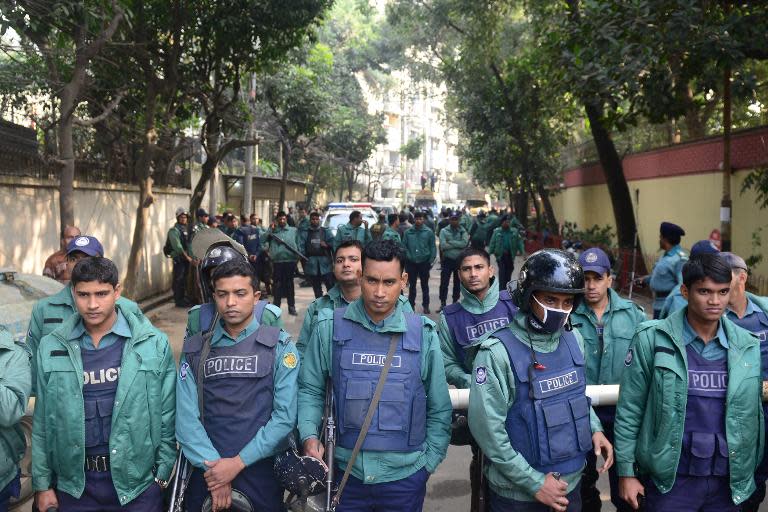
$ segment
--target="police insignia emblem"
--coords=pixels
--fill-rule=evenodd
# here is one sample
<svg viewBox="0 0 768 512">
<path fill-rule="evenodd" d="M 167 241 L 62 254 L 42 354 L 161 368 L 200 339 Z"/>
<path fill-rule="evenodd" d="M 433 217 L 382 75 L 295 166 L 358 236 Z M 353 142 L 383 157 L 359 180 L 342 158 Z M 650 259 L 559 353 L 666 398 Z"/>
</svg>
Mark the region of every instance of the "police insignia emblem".
<svg viewBox="0 0 768 512">
<path fill-rule="evenodd" d="M 89 241 L 88 237 L 82 236 L 83 237 L 78 237 L 75 241 L 75 245 L 79 247 L 83 247 L 88 245 Z"/>
<path fill-rule="evenodd" d="M 189 365 L 186 361 L 181 365 L 180 370 L 180 378 L 181 380 L 185 380 L 187 376 Z"/>
<path fill-rule="evenodd" d="M 283 365 L 288 368 L 292 369 L 296 367 L 298 362 L 297 358 L 295 354 L 291 352 L 289 352 L 283 356 Z"/>
<path fill-rule="evenodd" d="M 476 375 L 475 379 L 477 384 L 481 385 L 485 383 L 487 379 L 487 371 L 485 367 L 479 367 L 475 370 L 476 374 Z"/>
<path fill-rule="evenodd" d="M 589 252 L 585 257 L 585 261 L 588 263 L 593 263 L 597 261 L 597 254 L 594 252 Z"/>
<path fill-rule="evenodd" d="M 627 355 L 625 358 L 624 363 L 627 367 L 631 365 L 633 358 L 633 350 L 634 349 L 630 348 L 627 353 Z"/>
<path fill-rule="evenodd" d="M 210 253 L 209 252 L 209 256 L 215 258 L 220 256 L 221 254 L 221 249 L 217 247 L 217 248 L 212 249 Z"/>
</svg>

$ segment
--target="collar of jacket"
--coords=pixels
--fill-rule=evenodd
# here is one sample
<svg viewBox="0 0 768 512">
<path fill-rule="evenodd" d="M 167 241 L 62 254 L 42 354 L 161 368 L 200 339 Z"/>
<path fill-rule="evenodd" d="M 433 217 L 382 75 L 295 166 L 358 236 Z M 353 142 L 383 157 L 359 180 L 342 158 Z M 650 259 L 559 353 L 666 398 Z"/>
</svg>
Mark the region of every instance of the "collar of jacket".
<svg viewBox="0 0 768 512">
<path fill-rule="evenodd" d="M 143 341 L 155 332 L 153 327 L 149 320 L 143 316 L 139 317 L 129 311 L 124 310 L 120 304 L 116 302 L 116 307 L 122 313 L 126 320 L 130 329 L 131 335 L 126 342 L 126 345 L 134 345 Z M 61 326 L 52 332 L 51 335 L 58 339 L 71 352 L 73 347 L 77 345 L 77 340 L 68 340 L 68 335 L 74 328 L 81 319 L 81 315 L 75 309 L 75 313 L 63 322 Z"/>
<path fill-rule="evenodd" d="M 383 320 L 383 324 L 376 327 L 376 332 L 406 332 L 406 324 L 401 305 L 398 299 L 392 313 Z M 364 307 L 362 297 L 349 304 L 345 311 L 344 318 L 355 322 L 372 331 L 371 324 L 372 324 Z"/>
<path fill-rule="evenodd" d="M 618 311 L 630 309 L 634 307 L 634 303 L 621 297 L 616 291 L 609 287 L 608 291 L 609 301 L 608 306 L 605 311 L 603 317 L 605 317 L 605 313 L 610 313 Z M 591 316 L 595 317 L 594 311 L 587 305 L 585 300 L 582 299 L 574 312 L 586 316 Z"/>
<path fill-rule="evenodd" d="M 14 344 L 13 338 L 9 332 L 3 328 L 0 328 L 0 349 L 4 350 L 8 350 L 13 348 Z"/>
<path fill-rule="evenodd" d="M 492 309 L 498 303 L 499 297 L 498 279 L 494 275 L 491 279 L 489 288 L 483 300 L 480 300 L 477 296 L 466 289 L 462 283 L 461 286 L 461 294 L 462 296 L 460 302 L 463 308 L 469 312 L 475 314 L 482 314 Z"/>
<path fill-rule="evenodd" d="M 72 294 L 72 287 L 71 283 L 67 283 L 60 291 L 55 294 L 48 297 L 49 304 L 60 305 L 70 305 L 74 310 L 74 300 Z"/>
<path fill-rule="evenodd" d="M 683 328 L 684 317 L 687 315 L 688 305 L 672 314 L 663 320 L 657 320 L 657 329 L 667 334 L 680 353 L 684 353 L 686 351 L 683 339 Z M 724 316 L 721 319 L 723 329 L 728 340 L 729 346 L 728 350 L 735 349 L 742 351 L 752 346 L 757 346 L 759 342 L 756 336 L 739 328 Z M 748 336 L 743 336 L 745 332 Z M 741 335 L 738 331 L 742 331 Z"/>
</svg>

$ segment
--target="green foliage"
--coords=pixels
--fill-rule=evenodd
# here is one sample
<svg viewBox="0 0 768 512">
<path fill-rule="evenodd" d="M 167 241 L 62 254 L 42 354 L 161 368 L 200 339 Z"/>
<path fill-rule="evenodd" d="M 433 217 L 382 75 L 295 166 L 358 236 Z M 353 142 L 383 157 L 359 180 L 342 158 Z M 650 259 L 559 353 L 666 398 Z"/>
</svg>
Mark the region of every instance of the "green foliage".
<svg viewBox="0 0 768 512">
<path fill-rule="evenodd" d="M 746 177 L 742 185 L 741 192 L 743 194 L 749 190 L 753 190 L 757 196 L 757 204 L 760 209 L 765 209 L 768 205 L 768 169 L 764 168 L 761 168 L 750 171 Z"/>
<path fill-rule="evenodd" d="M 415 160 L 419 158 L 423 149 L 424 143 L 424 138 L 421 134 L 419 136 L 412 138 L 407 142 L 401 146 L 399 152 L 408 160 Z"/>
<path fill-rule="evenodd" d="M 613 228 L 609 225 L 602 226 L 594 225 L 584 230 L 580 230 L 576 223 L 569 222 L 565 222 L 562 229 L 562 237 L 573 242 L 578 241 L 582 242 L 584 248 L 597 247 L 608 249 L 615 247 L 615 234 Z"/>
<path fill-rule="evenodd" d="M 762 232 L 765 227 L 759 227 L 751 234 L 751 255 L 744 260 L 748 268 L 753 268 L 764 260 L 764 255 L 762 249 Z"/>
</svg>

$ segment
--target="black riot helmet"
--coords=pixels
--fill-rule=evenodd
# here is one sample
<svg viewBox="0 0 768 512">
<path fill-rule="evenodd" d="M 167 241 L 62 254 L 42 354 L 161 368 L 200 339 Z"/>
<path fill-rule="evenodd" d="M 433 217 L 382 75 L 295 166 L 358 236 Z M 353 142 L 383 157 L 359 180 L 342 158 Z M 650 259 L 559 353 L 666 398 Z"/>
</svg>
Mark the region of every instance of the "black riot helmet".
<svg viewBox="0 0 768 512">
<path fill-rule="evenodd" d="M 213 244 L 209 247 L 201 261 L 198 268 L 201 288 L 204 303 L 213 301 L 213 287 L 210 278 L 214 269 L 226 261 L 235 260 L 239 258 L 247 261 L 246 257 L 239 251 L 226 242 L 221 242 Z"/>
<path fill-rule="evenodd" d="M 507 284 L 507 288 L 511 295 L 515 304 L 524 312 L 530 312 L 530 301 L 533 291 L 545 291 L 575 295 L 574 300 L 574 310 L 585 291 L 584 278 L 582 267 L 571 253 L 557 249 L 542 249 L 529 256 L 520 269 L 517 282 L 511 281 Z"/>
<path fill-rule="evenodd" d="M 274 474 L 281 486 L 298 499 L 305 500 L 310 496 L 316 495 L 326 490 L 327 469 L 323 462 L 313 457 L 299 455 L 294 437 L 290 436 L 290 446 L 284 451 L 275 456 L 274 463 Z"/>
<path fill-rule="evenodd" d="M 256 512 L 249 498 L 243 493 L 233 487 L 231 494 L 231 505 L 228 511 L 233 512 Z M 204 501 L 201 508 L 201 512 L 212 512 L 212 500 L 209 494 Z"/>
</svg>

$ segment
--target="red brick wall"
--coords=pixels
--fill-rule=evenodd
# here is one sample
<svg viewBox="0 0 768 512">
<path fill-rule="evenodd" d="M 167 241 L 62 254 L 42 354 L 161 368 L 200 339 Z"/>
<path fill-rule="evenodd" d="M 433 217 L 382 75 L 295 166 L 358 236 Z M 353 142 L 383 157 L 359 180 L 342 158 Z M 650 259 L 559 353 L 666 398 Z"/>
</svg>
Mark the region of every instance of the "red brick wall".
<svg viewBox="0 0 768 512">
<path fill-rule="evenodd" d="M 664 177 L 716 172 L 720 169 L 723 152 L 723 141 L 721 135 L 626 156 L 623 161 L 625 177 L 628 181 Z M 734 133 L 732 137 L 732 170 L 751 169 L 768 164 L 768 127 L 761 127 Z M 596 162 L 565 170 L 563 174 L 565 186 L 570 187 L 603 184 L 605 179 L 600 163 Z"/>
</svg>

